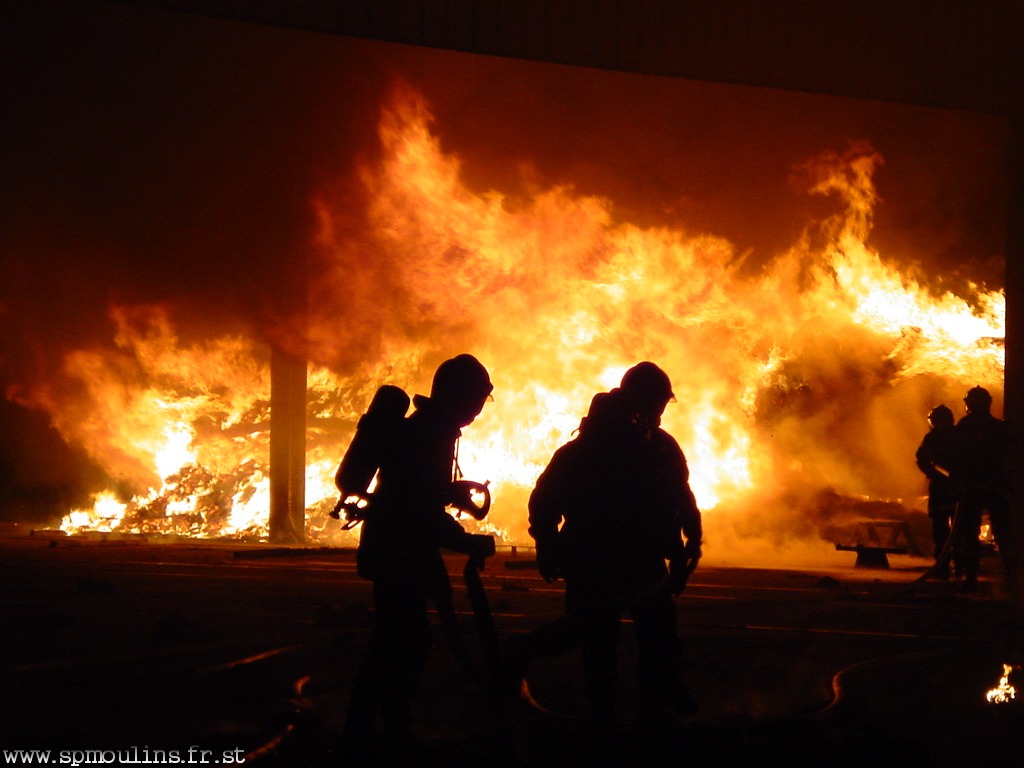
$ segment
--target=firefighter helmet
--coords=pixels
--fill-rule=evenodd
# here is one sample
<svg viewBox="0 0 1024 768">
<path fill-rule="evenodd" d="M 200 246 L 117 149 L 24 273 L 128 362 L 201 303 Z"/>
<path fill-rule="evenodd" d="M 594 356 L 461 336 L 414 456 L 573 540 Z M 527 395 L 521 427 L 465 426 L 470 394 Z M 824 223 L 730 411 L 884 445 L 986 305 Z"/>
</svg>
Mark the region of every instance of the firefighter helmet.
<svg viewBox="0 0 1024 768">
<path fill-rule="evenodd" d="M 992 404 L 992 396 L 988 390 L 980 386 L 976 386 L 967 391 L 964 401 L 969 411 L 974 412 L 988 412 Z"/>
<path fill-rule="evenodd" d="M 928 420 L 933 427 L 952 426 L 955 420 L 952 410 L 942 403 L 932 409 L 928 415 Z"/>
<path fill-rule="evenodd" d="M 435 372 L 432 382 L 430 399 L 444 409 L 461 413 L 477 415 L 490 395 L 493 387 L 486 368 L 471 354 L 460 354 L 441 363 Z"/>
<path fill-rule="evenodd" d="M 652 362 L 645 361 L 637 364 L 627 370 L 621 381 L 620 388 L 633 401 L 644 403 L 658 403 L 662 405 L 673 399 L 674 395 L 668 375 L 662 369 Z"/>
</svg>

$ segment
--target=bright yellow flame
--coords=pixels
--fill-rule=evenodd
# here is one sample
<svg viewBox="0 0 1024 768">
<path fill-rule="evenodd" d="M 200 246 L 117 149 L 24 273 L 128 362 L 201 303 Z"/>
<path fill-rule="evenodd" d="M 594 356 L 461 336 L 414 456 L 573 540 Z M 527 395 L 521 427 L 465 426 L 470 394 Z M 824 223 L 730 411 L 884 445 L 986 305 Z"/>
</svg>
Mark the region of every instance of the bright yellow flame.
<svg viewBox="0 0 1024 768">
<path fill-rule="evenodd" d="M 180 468 L 194 463 L 197 455 L 190 449 L 193 438 L 192 430 L 186 424 L 175 423 L 166 425 L 163 431 L 164 440 L 163 445 L 155 450 L 154 462 L 159 476 L 164 478 L 176 472 Z"/>
<path fill-rule="evenodd" d="M 63 521 L 62 530 L 73 533 L 89 530 L 104 532 L 109 532 L 117 529 L 124 516 L 126 509 L 126 505 L 116 499 L 113 493 L 104 491 L 96 495 L 93 500 L 93 506 L 91 510 L 72 510 Z"/>
<path fill-rule="evenodd" d="M 1003 674 L 997 687 L 986 692 L 986 700 L 991 703 L 1007 703 L 1013 701 L 1016 696 L 1016 690 L 1014 686 L 1009 683 L 1009 678 L 1014 668 L 1012 665 L 1003 663 Z"/>
<path fill-rule="evenodd" d="M 493 374 L 495 396 L 461 441 L 460 463 L 468 479 L 490 482 L 495 504 L 483 530 L 498 530 L 508 541 L 526 541 L 526 496 L 554 450 L 572 437 L 595 392 L 615 387 L 628 366 L 644 358 L 658 362 L 672 378 L 676 399 L 665 412 L 664 425 L 680 442 L 690 461 L 691 483 L 710 529 L 771 516 L 774 534 L 807 528 L 802 502 L 824 487 L 858 498 L 919 497 L 921 479 L 911 459 L 927 411 L 942 397 L 955 406 L 967 387 L 980 384 L 1002 393 L 1004 306 L 1003 293 L 976 288 L 972 297 L 933 293 L 866 246 L 877 198 L 871 177 L 881 158 L 866 146 L 813 160 L 809 192 L 837 200 L 841 210 L 825 221 L 812 222 L 794 247 L 754 271 L 724 238 L 622 221 L 609 201 L 561 185 L 513 196 L 471 190 L 463 183 L 458 158 L 443 151 L 426 103 L 414 92 L 401 89 L 381 113 L 379 159 L 359 170 L 368 200 L 364 231 L 349 240 L 351 209 L 334 206 L 326 193 L 316 201 L 324 277 L 311 286 L 313 313 L 304 342 L 316 357 L 308 376 L 310 410 L 306 483 L 309 537 L 335 542 L 339 525 L 325 516 L 337 499 L 332 477 L 361 413 L 382 382 L 425 393 L 437 362 L 461 351 L 477 353 Z M 269 369 L 266 350 L 241 337 L 181 343 L 166 308 L 115 307 L 115 349 L 84 349 L 67 355 L 63 381 L 34 393 L 32 404 L 48 409 L 63 436 L 83 447 L 131 497 L 110 517 L 111 496 L 68 514 L 63 527 L 265 537 L 269 502 L 268 461 Z"/>
</svg>

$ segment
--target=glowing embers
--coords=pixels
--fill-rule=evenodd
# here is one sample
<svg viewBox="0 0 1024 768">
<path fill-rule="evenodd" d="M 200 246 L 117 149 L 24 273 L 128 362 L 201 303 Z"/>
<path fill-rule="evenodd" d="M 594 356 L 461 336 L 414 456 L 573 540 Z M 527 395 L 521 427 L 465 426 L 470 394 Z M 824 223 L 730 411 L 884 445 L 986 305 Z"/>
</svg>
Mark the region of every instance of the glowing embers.
<svg viewBox="0 0 1024 768">
<path fill-rule="evenodd" d="M 1000 704 L 1013 702 L 1016 698 L 1016 688 L 1009 681 L 1010 676 L 1014 670 L 1020 668 L 1009 664 L 1003 663 L 1003 674 L 999 681 L 998 686 L 990 690 L 986 694 L 986 700 L 990 703 Z"/>
</svg>

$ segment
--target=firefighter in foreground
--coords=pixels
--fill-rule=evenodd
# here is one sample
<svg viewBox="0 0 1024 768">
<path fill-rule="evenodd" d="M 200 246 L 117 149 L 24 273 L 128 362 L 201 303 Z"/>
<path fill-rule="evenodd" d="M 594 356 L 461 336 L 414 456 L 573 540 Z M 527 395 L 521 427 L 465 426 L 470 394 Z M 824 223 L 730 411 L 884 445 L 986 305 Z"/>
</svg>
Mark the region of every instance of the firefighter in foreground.
<svg viewBox="0 0 1024 768">
<path fill-rule="evenodd" d="M 951 575 L 952 544 L 949 540 L 956 507 L 956 495 L 950 475 L 954 446 L 955 417 L 951 409 L 944 405 L 938 405 L 928 413 L 929 432 L 925 434 L 915 454 L 916 464 L 928 479 L 928 515 L 931 520 L 935 563 L 933 573 L 937 578 L 948 579 Z"/>
<path fill-rule="evenodd" d="M 530 534 L 536 541 L 538 567 L 545 580 L 565 580 L 565 616 L 526 634 L 509 638 L 508 657 L 510 683 L 519 686 L 530 659 L 555 655 L 582 646 L 590 724 L 598 735 L 614 724 L 617 646 L 623 614 L 632 615 L 638 644 L 637 670 L 645 721 L 652 724 L 658 717 L 675 719 L 696 713 L 697 706 L 680 678 L 674 595 L 680 594 L 701 556 L 701 516 L 689 486 L 687 462 L 676 441 L 660 427 L 662 412 L 674 397 L 668 376 L 655 364 L 643 361 L 626 372 L 619 388 L 595 396 L 577 437 L 557 450 L 539 478 L 529 501 Z"/>
<path fill-rule="evenodd" d="M 983 513 L 987 511 L 1010 591 L 1015 594 L 1019 586 L 1016 582 L 1018 574 L 1017 546 L 1012 528 L 1010 501 L 1010 486 L 1011 436 L 1008 424 L 991 413 L 992 396 L 985 388 L 978 386 L 969 389 L 964 399 L 968 413 L 960 419 L 954 430 L 954 446 L 951 475 L 960 505 L 955 535 L 957 565 L 963 565 L 965 580 L 962 587 L 968 592 L 977 589 L 981 550 L 979 536 Z"/>
<path fill-rule="evenodd" d="M 457 483 L 456 444 L 462 430 L 479 415 L 493 388 L 487 371 L 475 357 L 463 354 L 441 363 L 434 375 L 429 397 L 413 397 L 414 413 L 394 421 L 389 433 L 377 436 L 375 462 L 379 462 L 378 483 L 364 512 L 356 565 L 359 576 L 372 581 L 374 614 L 370 644 L 355 679 L 343 739 L 344 748 L 359 752 L 370 748 L 380 714 L 386 748 L 400 753 L 412 746 L 411 705 L 430 647 L 428 600 L 447 601 L 451 588 L 440 549 L 467 553 L 481 562 L 495 550 L 492 537 L 468 534 L 446 509 Z"/>
</svg>

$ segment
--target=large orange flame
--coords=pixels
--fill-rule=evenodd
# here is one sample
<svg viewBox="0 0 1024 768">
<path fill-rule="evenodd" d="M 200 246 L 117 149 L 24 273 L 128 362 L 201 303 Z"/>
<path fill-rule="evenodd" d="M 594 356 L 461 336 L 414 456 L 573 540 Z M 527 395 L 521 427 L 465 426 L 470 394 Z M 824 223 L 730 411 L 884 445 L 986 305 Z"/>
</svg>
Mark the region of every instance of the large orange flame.
<svg viewBox="0 0 1024 768">
<path fill-rule="evenodd" d="M 379 157 L 360 169 L 366 206 L 353 226 L 351 209 L 325 192 L 316 197 L 324 271 L 311 288 L 315 310 L 308 326 L 310 417 L 307 496 L 311 536 L 337 542 L 337 528 L 323 517 L 335 500 L 331 478 L 357 419 L 378 384 L 389 382 L 422 392 L 436 363 L 455 352 L 473 351 L 493 372 L 494 401 L 465 433 L 459 462 L 469 478 L 490 481 L 495 500 L 488 525 L 510 542 L 525 541 L 525 497 L 554 448 L 571 437 L 594 392 L 615 386 L 625 368 L 641 359 L 655 360 L 670 373 L 677 397 L 664 418 L 690 460 L 693 487 L 707 520 L 709 557 L 743 556 L 745 539 L 768 540 L 777 551 L 794 535 L 824 549 L 814 499 L 827 487 L 840 495 L 917 505 L 922 488 L 912 457 L 930 408 L 942 399 L 955 406 L 966 387 L 980 383 L 1002 394 L 1004 301 L 1002 293 L 975 286 L 970 297 L 935 291 L 867 246 L 877 199 L 872 178 L 882 158 L 865 144 L 815 158 L 802 169 L 810 192 L 835 202 L 834 216 L 809 223 L 800 241 L 762 267 L 750 264 L 722 237 L 621 221 L 612 202 L 559 185 L 516 195 L 471 190 L 462 182 L 458 157 L 443 150 L 424 99 L 402 87 L 381 113 Z M 48 409 L 65 438 L 81 445 L 122 484 L 88 510 L 71 511 L 64 529 L 164 530 L 199 535 L 265 535 L 269 378 L 265 351 L 243 338 L 222 338 L 188 346 L 177 342 L 169 311 L 142 307 L 116 307 L 116 351 L 82 350 L 67 356 L 65 386 L 37 392 L 32 401 Z"/>
</svg>

